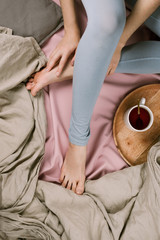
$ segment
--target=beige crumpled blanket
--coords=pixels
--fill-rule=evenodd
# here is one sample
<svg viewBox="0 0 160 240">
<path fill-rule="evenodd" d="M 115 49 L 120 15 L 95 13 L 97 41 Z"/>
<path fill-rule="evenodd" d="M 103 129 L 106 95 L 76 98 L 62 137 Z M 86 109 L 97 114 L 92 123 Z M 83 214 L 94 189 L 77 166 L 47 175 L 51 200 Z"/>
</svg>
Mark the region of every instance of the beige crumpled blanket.
<svg viewBox="0 0 160 240">
<path fill-rule="evenodd" d="M 148 162 L 141 165 L 132 167 L 108 174 L 97 180 L 87 180 L 85 186 L 85 192 L 81 197 L 57 184 L 42 181 L 37 179 L 40 165 L 44 152 L 44 148 L 46 128 L 46 119 L 42 91 L 37 97 L 33 98 L 30 93 L 26 90 L 25 85 L 26 80 L 33 72 L 38 71 L 46 64 L 46 58 L 36 42 L 33 38 L 24 38 L 11 35 L 11 31 L 0 27 L 0 174 L 1 199 L 0 204 L 0 239 L 9 240 L 23 239 L 68 240 L 160 240 L 160 141 L 152 147 L 148 155 Z"/>
</svg>

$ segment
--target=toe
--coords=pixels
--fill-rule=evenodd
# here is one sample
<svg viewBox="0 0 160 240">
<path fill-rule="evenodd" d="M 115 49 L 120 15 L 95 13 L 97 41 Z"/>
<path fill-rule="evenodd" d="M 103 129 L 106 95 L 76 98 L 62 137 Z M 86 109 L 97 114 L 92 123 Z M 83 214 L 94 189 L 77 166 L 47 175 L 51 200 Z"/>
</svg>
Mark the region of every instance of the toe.
<svg viewBox="0 0 160 240">
<path fill-rule="evenodd" d="M 76 193 L 76 185 L 77 187 L 76 181 L 73 181 L 72 185 L 72 189 L 71 190 Z"/>
<path fill-rule="evenodd" d="M 33 82 L 28 82 L 26 85 L 26 87 L 29 91 L 34 85 L 34 83 Z"/>
<path fill-rule="evenodd" d="M 59 179 L 62 184 L 63 181 L 65 176 L 63 172 L 61 172 L 60 179 Z"/>
<path fill-rule="evenodd" d="M 28 82 L 32 83 L 34 80 L 34 78 L 30 78 Z"/>
<path fill-rule="evenodd" d="M 71 190 L 72 186 L 72 181 L 70 180 L 69 182 L 68 180 L 67 189 Z"/>
<path fill-rule="evenodd" d="M 36 95 L 39 90 L 43 88 L 44 87 L 40 84 L 38 83 L 37 82 L 33 88 L 32 87 L 31 93 L 33 96 L 37 96 Z"/>
<path fill-rule="evenodd" d="M 36 73 L 34 73 L 29 77 L 33 78 L 34 78 L 34 77 Z"/>
<path fill-rule="evenodd" d="M 80 195 L 83 194 L 84 190 L 84 180 L 82 180 L 78 182 L 76 189 L 76 193 Z"/>
<path fill-rule="evenodd" d="M 62 186 L 65 187 L 67 186 L 69 180 L 68 179 L 67 177 L 66 179 L 66 175 L 62 183 Z"/>
</svg>

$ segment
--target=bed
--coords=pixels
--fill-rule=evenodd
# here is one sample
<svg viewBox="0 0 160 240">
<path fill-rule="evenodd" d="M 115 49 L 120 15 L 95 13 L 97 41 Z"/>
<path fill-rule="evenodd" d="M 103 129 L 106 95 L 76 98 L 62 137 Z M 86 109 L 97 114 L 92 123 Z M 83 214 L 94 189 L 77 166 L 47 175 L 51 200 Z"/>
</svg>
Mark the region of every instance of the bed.
<svg viewBox="0 0 160 240">
<path fill-rule="evenodd" d="M 88 148 L 86 168 L 86 179 L 97 179 L 107 173 L 122 169 L 128 167 L 125 161 L 122 159 L 117 150 L 113 139 L 112 128 L 113 120 L 115 112 L 122 99 L 130 92 L 134 89 L 140 86 L 152 83 L 159 83 L 160 77 L 159 75 L 121 74 L 117 74 L 117 73 L 110 77 L 106 77 L 102 88 L 94 109 L 93 115 L 91 121 L 91 137 L 88 144 Z M 59 182 L 60 170 L 67 150 L 68 142 L 68 131 L 70 122 L 72 98 L 72 80 L 69 81 L 53 84 L 46 88 L 45 95 L 45 101 L 48 120 L 47 140 L 45 146 L 46 150 L 40 171 L 40 179 L 53 182 Z M 136 32 L 128 44 L 143 40 L 154 39 L 157 37 L 143 26 Z M 48 57 L 53 49 L 60 40 L 64 33 L 62 28 L 61 31 L 57 32 L 42 48 L 45 53 Z M 78 14 L 79 24 L 81 27 L 81 32 L 83 32 L 86 26 L 87 18 L 83 7 L 80 1 L 76 1 L 77 12 Z M 57 1 L 58 5 L 59 1 Z"/>
<path fill-rule="evenodd" d="M 72 95 L 72 79 L 62 83 L 53 84 L 47 87 L 34 98 L 26 88 L 25 84 L 32 73 L 40 70 L 47 63 L 47 58 L 53 49 L 63 36 L 63 28 L 56 33 L 42 46 L 43 52 L 37 42 L 32 37 L 26 38 L 12 35 L 11 29 L 0 28 L 0 46 L 1 52 L 0 71 L 0 146 L 1 150 L 0 159 L 0 191 L 1 195 L 0 208 L 0 239 L 5 240 L 29 239 L 46 240 L 137 240 L 160 240 L 160 216 L 159 212 L 160 200 L 160 143 L 158 142 L 152 147 L 149 153 L 147 162 L 130 168 L 121 157 L 118 152 L 113 141 L 112 130 L 113 117 L 120 102 L 130 91 L 140 86 L 151 83 L 159 83 L 160 78 L 159 74 L 147 75 L 115 74 L 105 80 L 95 107 L 91 123 L 92 135 L 88 145 L 85 191 L 83 195 L 79 196 L 71 191 L 62 187 L 59 183 L 60 170 L 68 144 L 68 131 L 71 111 Z M 77 0 L 76 5 L 82 31 L 84 30 L 87 19 L 81 2 Z M 141 28 L 144 34 L 140 36 L 144 39 L 154 37 L 146 28 Z M 137 41 L 137 32 L 132 41 Z"/>
</svg>

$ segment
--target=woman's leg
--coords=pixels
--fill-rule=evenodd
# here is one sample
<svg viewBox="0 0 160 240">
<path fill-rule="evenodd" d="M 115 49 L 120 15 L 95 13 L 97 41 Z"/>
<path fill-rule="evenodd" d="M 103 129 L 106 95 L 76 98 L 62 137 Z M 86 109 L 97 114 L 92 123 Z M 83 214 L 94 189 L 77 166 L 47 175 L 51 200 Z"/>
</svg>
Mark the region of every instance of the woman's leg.
<svg viewBox="0 0 160 240">
<path fill-rule="evenodd" d="M 121 56 L 121 59 L 117 68 L 115 72 L 124 73 L 134 73 L 139 74 L 144 73 L 148 74 L 149 73 L 159 73 L 160 71 L 160 55 L 159 51 L 160 47 L 160 41 L 154 42 L 156 41 L 151 41 L 147 42 L 142 42 L 131 45 L 123 48 Z M 31 80 L 27 85 L 28 89 L 31 89 L 32 94 L 34 95 L 43 87 L 51 83 L 56 82 L 65 81 L 63 80 L 71 79 L 73 75 L 73 68 L 68 64 L 63 72 L 63 74 L 58 78 L 57 79 L 56 72 L 56 68 L 55 68 L 51 71 L 47 73 L 41 71 L 41 76 L 39 73 L 35 75 L 37 79 L 31 79 Z M 151 30 L 158 36 L 160 37 L 160 7 L 146 20 L 145 25 Z M 126 0 L 124 1 L 128 4 L 126 5 L 131 9 L 133 8 L 137 0 Z M 33 81 L 35 82 L 34 87 L 33 86 Z"/>
<path fill-rule="evenodd" d="M 143 42 L 139 42 L 135 44 L 127 46 L 123 48 L 120 61 L 115 72 L 120 73 L 126 73 L 141 74 L 160 73 L 160 41 L 145 41 Z"/>
<path fill-rule="evenodd" d="M 87 144 L 90 136 L 90 126 L 89 128 L 92 113 L 101 88 L 111 59 L 118 42 L 123 30 L 125 22 L 125 6 L 123 0 L 82 0 L 87 13 L 88 19 L 88 23 L 85 31 L 79 43 L 76 54 L 74 67 L 73 80 L 72 114 L 71 117 L 69 133 L 69 139 L 71 143 L 82 146 Z"/>
<path fill-rule="evenodd" d="M 123 30 L 125 23 L 126 16 L 125 15 L 125 9 L 124 0 L 82 0 L 88 17 L 88 23 L 85 31 L 79 43 L 76 53 L 73 76 L 73 80 L 72 84 L 73 88 L 72 105 L 72 111 L 69 132 L 69 139 L 70 141 L 68 150 L 62 167 L 60 180 L 63 186 L 74 191 L 79 194 L 82 194 L 84 190 L 86 154 L 86 148 L 90 135 L 90 122 L 93 110 L 105 77 L 110 61 L 115 50 Z"/>
</svg>

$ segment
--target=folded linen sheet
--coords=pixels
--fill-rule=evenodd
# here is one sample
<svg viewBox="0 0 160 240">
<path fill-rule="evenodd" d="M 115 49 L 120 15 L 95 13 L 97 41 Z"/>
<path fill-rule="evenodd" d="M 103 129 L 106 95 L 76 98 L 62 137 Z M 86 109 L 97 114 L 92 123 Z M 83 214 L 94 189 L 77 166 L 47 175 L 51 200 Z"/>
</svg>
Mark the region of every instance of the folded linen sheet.
<svg viewBox="0 0 160 240">
<path fill-rule="evenodd" d="M 0 209 L 0 239 L 7 240 L 25 239 L 50 240 L 137 240 L 160 240 L 160 234 L 160 141 L 152 147 L 148 155 L 148 162 L 140 165 L 105 175 L 97 180 L 87 180 L 85 186 L 85 193 L 81 196 L 76 195 L 71 191 L 53 183 L 38 180 L 38 176 L 39 168 L 44 151 L 44 147 L 46 128 L 46 123 L 42 91 L 37 97 L 33 98 L 25 87 L 26 80 L 34 71 L 38 71 L 47 61 L 37 44 L 33 38 L 25 38 L 9 35 L 5 33 L 0 33 L 0 47 L 1 51 L 0 72 L 0 175 L 1 196 Z"/>
<path fill-rule="evenodd" d="M 1 200 L 0 205 L 1 209 L 10 209 L 11 212 L 21 211 L 33 199 L 33 190 L 36 186 L 38 171 L 42 157 L 44 153 L 44 146 L 46 134 L 46 119 L 43 96 L 43 91 L 35 98 L 32 97 L 29 91 L 25 88 L 25 83 L 27 79 L 32 73 L 40 70 L 40 68 L 46 64 L 46 58 L 36 41 L 32 37 L 26 38 L 11 35 L 11 30 L 1 27 L 0 28 L 0 166 L 1 180 L 0 185 L 2 190 L 1 195 Z"/>
</svg>

